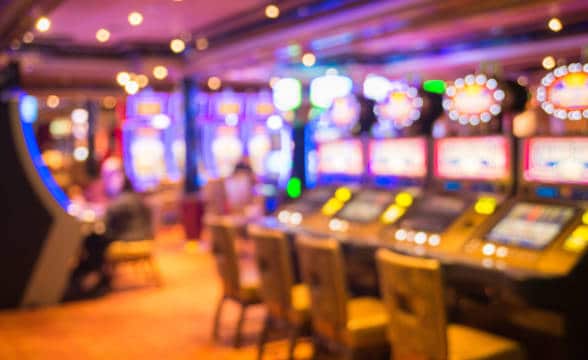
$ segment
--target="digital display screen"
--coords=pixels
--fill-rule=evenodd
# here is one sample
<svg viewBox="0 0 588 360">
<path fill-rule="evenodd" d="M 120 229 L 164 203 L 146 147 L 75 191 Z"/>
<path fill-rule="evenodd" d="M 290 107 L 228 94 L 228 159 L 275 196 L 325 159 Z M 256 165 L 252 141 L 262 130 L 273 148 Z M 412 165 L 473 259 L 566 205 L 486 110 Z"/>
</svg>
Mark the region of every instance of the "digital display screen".
<svg viewBox="0 0 588 360">
<path fill-rule="evenodd" d="M 364 165 L 362 144 L 359 139 L 346 140 L 336 141 L 320 144 L 317 150 L 318 166 L 319 173 L 324 174 L 333 174 L 358 176 L 364 173 Z"/>
<path fill-rule="evenodd" d="M 488 234 L 486 238 L 491 241 L 503 244 L 517 246 L 534 249 L 541 249 L 550 243 L 560 233 L 562 229 L 572 218 L 574 214 L 574 208 L 566 206 L 547 205 L 527 202 L 523 202 L 517 204 L 509 211 L 507 215 L 498 222 Z"/>
<path fill-rule="evenodd" d="M 537 138 L 527 139 L 525 143 L 525 153 L 524 180 L 531 181 L 549 183 L 570 183 L 588 185 L 588 137 L 566 137 L 564 138 Z"/>
<path fill-rule="evenodd" d="M 418 231 L 437 232 L 439 233 L 445 231 L 463 212 L 469 204 L 466 200 L 460 198 L 448 196 L 434 195 L 425 197 L 411 206 L 400 222 L 400 227 Z"/>
<path fill-rule="evenodd" d="M 373 190 L 362 191 L 356 195 L 337 213 L 337 217 L 348 221 L 361 222 L 371 222 L 377 219 L 386 208 L 390 204 L 394 201 L 393 193 Z"/>
<path fill-rule="evenodd" d="M 371 140 L 369 147 L 369 158 L 370 170 L 373 175 L 380 176 L 391 176 L 416 178 L 425 177 L 427 172 L 427 148 L 426 139 L 422 138 L 396 138 L 398 139 Z"/>
<path fill-rule="evenodd" d="M 482 180 L 494 181 L 505 180 L 509 177 L 510 169 L 511 147 L 507 138 L 498 136 L 486 137 L 448 138 L 440 139 L 435 142 L 435 173 L 438 178 L 447 179 L 459 179 Z"/>
</svg>

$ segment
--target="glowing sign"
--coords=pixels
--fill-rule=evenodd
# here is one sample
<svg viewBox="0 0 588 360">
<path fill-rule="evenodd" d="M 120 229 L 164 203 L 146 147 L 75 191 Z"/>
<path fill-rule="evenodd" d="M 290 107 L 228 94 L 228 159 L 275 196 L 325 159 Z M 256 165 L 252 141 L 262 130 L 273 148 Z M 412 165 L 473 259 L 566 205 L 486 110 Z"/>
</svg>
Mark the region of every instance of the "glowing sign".
<svg viewBox="0 0 588 360">
<path fill-rule="evenodd" d="M 496 136 L 489 137 L 447 138 L 435 140 L 435 173 L 437 177 L 445 179 L 460 179 L 481 180 L 498 181 L 507 179 L 510 174 L 510 168 L 511 148 L 507 138 Z"/>
<path fill-rule="evenodd" d="M 364 81 L 363 86 L 363 93 L 366 98 L 371 99 L 377 102 L 385 101 L 387 95 L 392 89 L 392 85 L 390 81 L 386 78 L 378 75 L 369 74 Z"/>
<path fill-rule="evenodd" d="M 553 72 L 549 73 L 542 79 L 541 84 L 537 91 L 537 99 L 541 102 L 541 106 L 545 112 L 560 119 L 579 120 L 583 119 L 588 119 L 588 64 L 573 63 L 566 66 L 557 67 Z"/>
<path fill-rule="evenodd" d="M 140 129 L 145 131 L 140 132 L 132 143 L 130 149 L 132 160 L 133 173 L 139 178 L 160 179 L 165 175 L 165 171 L 164 146 L 157 133 L 149 131 L 146 129 Z"/>
<path fill-rule="evenodd" d="M 274 106 L 281 111 L 289 111 L 297 109 L 301 105 L 302 99 L 302 86 L 299 80 L 292 78 L 280 78 L 272 87 Z"/>
<path fill-rule="evenodd" d="M 319 147 L 317 152 L 319 173 L 326 174 L 338 174 L 358 176 L 363 174 L 364 168 L 362 145 L 361 141 L 357 139 L 347 140 L 335 141 L 321 144 Z"/>
<path fill-rule="evenodd" d="M 524 147 L 525 151 L 524 158 L 524 179 L 527 181 L 550 183 L 565 183 L 588 184 L 588 137 L 562 137 L 560 138 L 533 138 L 526 140 Z"/>
<path fill-rule="evenodd" d="M 359 117 L 360 109 L 359 104 L 353 95 L 349 95 L 344 97 L 334 99 L 331 106 L 329 110 L 329 116 L 331 121 L 339 128 L 351 128 L 357 121 Z"/>
<path fill-rule="evenodd" d="M 257 174 L 262 176 L 265 172 L 265 161 L 267 156 L 271 149 L 271 143 L 269 134 L 261 127 L 256 128 L 254 133 L 249 140 L 248 145 L 248 151 L 250 156 L 252 169 Z"/>
<path fill-rule="evenodd" d="M 505 97 L 504 91 L 498 88 L 498 84 L 495 79 L 489 78 L 482 74 L 476 75 L 471 74 L 455 80 L 452 86 L 447 87 L 443 104 L 444 109 L 446 110 L 450 119 L 456 121 L 463 125 L 468 124 L 475 126 L 480 124 L 480 122 L 489 122 L 493 116 L 497 116 L 502 110 L 501 104 Z"/>
<path fill-rule="evenodd" d="M 351 93 L 352 89 L 352 80 L 348 77 L 334 74 L 330 74 L 313 79 L 310 84 L 310 101 L 313 106 L 325 109 L 330 107 L 334 99 L 344 97 Z"/>
<path fill-rule="evenodd" d="M 396 138 L 392 139 L 372 140 L 369 145 L 369 163 L 371 174 L 378 176 L 420 177 L 426 176 L 427 168 L 427 146 L 425 138 Z"/>
<path fill-rule="evenodd" d="M 394 127 L 399 129 L 410 126 L 420 117 L 423 100 L 420 96 L 419 98 L 417 89 L 400 82 L 391 83 L 391 88 L 384 101 L 375 107 L 375 112 L 380 122 L 390 122 Z"/>
<path fill-rule="evenodd" d="M 154 115 L 162 113 L 162 106 L 161 102 L 155 101 L 143 101 L 138 103 L 137 108 L 137 114 L 140 115 Z"/>
</svg>

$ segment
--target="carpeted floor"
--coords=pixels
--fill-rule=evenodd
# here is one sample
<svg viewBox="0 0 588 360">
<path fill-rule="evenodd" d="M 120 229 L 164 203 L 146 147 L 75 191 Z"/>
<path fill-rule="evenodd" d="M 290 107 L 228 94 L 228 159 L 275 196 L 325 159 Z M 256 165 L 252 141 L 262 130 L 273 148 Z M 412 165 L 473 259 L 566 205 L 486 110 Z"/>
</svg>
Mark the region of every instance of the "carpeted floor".
<svg viewBox="0 0 588 360">
<path fill-rule="evenodd" d="M 150 286 L 141 275 L 129 267 L 120 269 L 115 291 L 98 299 L 65 304 L 47 308 L 0 312 L 0 359 L 215 359 L 255 359 L 255 342 L 264 314 L 263 308 L 259 307 L 249 312 L 245 322 L 245 345 L 240 349 L 233 349 L 230 344 L 237 316 L 237 306 L 226 306 L 221 328 L 222 342 L 214 343 L 211 339 L 212 315 L 221 290 L 211 255 L 199 248 L 187 252 L 177 239 L 179 232 L 174 231 L 164 235 L 164 241 L 158 241 L 160 248 L 157 259 L 165 284 L 161 287 Z M 286 350 L 285 341 L 274 341 L 267 348 L 266 359 L 285 359 Z M 297 350 L 297 357 L 304 358 L 310 353 L 310 345 L 303 343 Z"/>
</svg>

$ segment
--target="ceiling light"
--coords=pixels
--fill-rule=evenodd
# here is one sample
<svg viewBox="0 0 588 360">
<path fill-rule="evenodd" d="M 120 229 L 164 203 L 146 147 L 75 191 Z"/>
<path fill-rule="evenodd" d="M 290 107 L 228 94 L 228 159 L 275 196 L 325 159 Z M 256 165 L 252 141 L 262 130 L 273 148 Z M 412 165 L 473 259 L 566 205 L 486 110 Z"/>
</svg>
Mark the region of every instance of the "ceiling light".
<svg viewBox="0 0 588 360">
<path fill-rule="evenodd" d="M 110 38 L 110 33 L 107 29 L 101 28 L 96 33 L 96 40 L 102 43 L 107 42 Z"/>
<path fill-rule="evenodd" d="M 136 94 L 139 90 L 139 86 L 138 82 L 131 80 L 124 85 L 124 88 L 127 93 L 127 94 L 132 95 Z"/>
<path fill-rule="evenodd" d="M 314 54 L 310 53 L 305 53 L 302 57 L 302 62 L 304 66 L 308 67 L 312 67 L 316 62 L 316 58 Z"/>
<path fill-rule="evenodd" d="M 175 53 L 180 53 L 184 51 L 185 49 L 185 43 L 183 40 L 179 39 L 175 38 L 177 39 L 173 39 L 170 43 L 170 49 Z"/>
<path fill-rule="evenodd" d="M 558 32 L 562 30 L 563 26 L 563 25 L 560 19 L 556 17 L 554 17 L 549 20 L 548 25 L 549 29 L 554 32 Z"/>
<path fill-rule="evenodd" d="M 161 80 L 165 79 L 168 75 L 168 70 L 165 66 L 161 65 L 160 65 L 153 68 L 153 75 L 157 80 Z"/>
<path fill-rule="evenodd" d="M 128 15 L 128 21 L 130 25 L 135 26 L 139 26 L 143 21 L 143 15 L 135 10 Z"/>
<path fill-rule="evenodd" d="M 137 76 L 136 81 L 141 89 L 145 87 L 149 84 L 149 80 L 147 76 L 143 74 L 141 74 Z"/>
<path fill-rule="evenodd" d="M 38 19 L 35 25 L 36 29 L 41 32 L 46 32 L 50 29 L 51 25 L 51 21 L 46 17 L 43 16 Z"/>
<path fill-rule="evenodd" d="M 127 72 L 118 72 L 116 76 L 116 80 L 119 85 L 122 86 L 126 85 L 127 81 L 128 83 L 130 79 L 131 78 L 129 73 Z"/>
<path fill-rule="evenodd" d="M 201 51 L 207 49 L 209 45 L 207 38 L 203 37 L 201 37 L 196 40 L 196 48 Z"/>
<path fill-rule="evenodd" d="M 543 69 L 549 70 L 553 69 L 556 65 L 556 63 L 555 59 L 551 56 L 545 56 L 542 61 L 542 66 L 545 68 Z"/>
<path fill-rule="evenodd" d="M 222 82 L 219 77 L 213 76 L 208 79 L 207 84 L 210 90 L 217 90 L 221 88 Z"/>
<path fill-rule="evenodd" d="M 60 98 L 58 96 L 54 95 L 49 95 L 47 98 L 46 103 L 48 107 L 53 109 L 58 107 L 60 102 Z"/>
<path fill-rule="evenodd" d="M 22 41 L 26 44 L 32 43 L 34 39 L 34 34 L 32 32 L 28 31 L 23 36 Z"/>
<path fill-rule="evenodd" d="M 280 13 L 279 7 L 277 5 L 273 4 L 270 4 L 265 7 L 265 14 L 267 18 L 274 19 L 278 17 L 279 17 Z"/>
</svg>

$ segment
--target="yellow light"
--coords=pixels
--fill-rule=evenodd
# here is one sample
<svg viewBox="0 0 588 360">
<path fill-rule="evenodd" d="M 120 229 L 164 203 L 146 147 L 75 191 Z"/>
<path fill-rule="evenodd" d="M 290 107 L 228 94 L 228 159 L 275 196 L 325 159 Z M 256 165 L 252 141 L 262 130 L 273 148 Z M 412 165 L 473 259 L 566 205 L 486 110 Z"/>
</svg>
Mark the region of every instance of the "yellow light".
<svg viewBox="0 0 588 360">
<path fill-rule="evenodd" d="M 279 17 L 280 13 L 279 7 L 277 5 L 273 4 L 270 4 L 265 7 L 265 14 L 267 18 L 274 19 L 278 17 Z"/>
<path fill-rule="evenodd" d="M 343 207 L 344 203 L 335 198 L 330 198 L 323 206 L 321 210 L 322 213 L 327 216 L 331 216 L 333 215 Z"/>
<path fill-rule="evenodd" d="M 28 31 L 23 36 L 22 40 L 25 44 L 29 44 L 33 42 L 34 38 L 34 34 L 32 32 Z"/>
<path fill-rule="evenodd" d="M 160 65 L 153 68 L 153 75 L 157 80 L 161 80 L 165 79 L 168 75 L 168 69 L 164 66 Z"/>
<path fill-rule="evenodd" d="M 125 91 L 130 95 L 133 95 L 137 93 L 139 89 L 139 83 L 133 80 L 129 80 L 124 86 Z"/>
<path fill-rule="evenodd" d="M 543 69 L 549 70 L 553 69 L 556 65 L 556 63 L 555 59 L 551 56 L 545 56 L 542 61 L 542 66 L 545 68 Z"/>
<path fill-rule="evenodd" d="M 139 26 L 143 21 L 143 16 L 140 12 L 134 11 L 128 15 L 128 21 L 130 25 L 135 26 Z"/>
<path fill-rule="evenodd" d="M 554 32 L 558 32 L 562 30 L 563 26 L 563 25 L 560 19 L 556 17 L 554 17 L 549 20 L 548 25 L 549 29 L 553 31 Z"/>
<path fill-rule="evenodd" d="M 396 222 L 406 211 L 406 209 L 397 205 L 392 204 L 388 207 L 382 215 L 381 217 L 381 221 L 385 224 L 392 224 Z"/>
<path fill-rule="evenodd" d="M 302 57 L 302 62 L 304 66 L 308 67 L 312 67 L 316 62 L 316 58 L 314 54 L 310 53 L 305 53 Z"/>
<path fill-rule="evenodd" d="M 588 211 L 587 211 L 583 214 L 582 219 L 583 224 L 588 225 Z"/>
<path fill-rule="evenodd" d="M 170 41 L 170 49 L 175 53 L 180 53 L 184 51 L 185 49 L 185 42 L 182 40 L 177 38 Z"/>
<path fill-rule="evenodd" d="M 116 105 L 117 101 L 115 97 L 111 96 L 106 96 L 103 100 L 102 105 L 107 109 L 113 109 Z"/>
<path fill-rule="evenodd" d="M 482 215 L 490 215 L 494 213 L 496 208 L 496 199 L 495 199 L 491 197 L 480 197 L 475 204 L 474 207 L 475 212 Z"/>
<path fill-rule="evenodd" d="M 222 83 L 221 79 L 215 76 L 213 76 L 208 79 L 207 84 L 210 90 L 217 90 L 221 88 Z"/>
<path fill-rule="evenodd" d="M 51 25 L 51 21 L 46 17 L 42 16 L 44 17 L 41 17 L 37 20 L 35 25 L 36 29 L 40 32 L 46 32 L 50 29 Z"/>
<path fill-rule="evenodd" d="M 207 49 L 209 45 L 207 38 L 203 37 L 201 37 L 196 40 L 196 46 L 197 50 L 201 51 Z"/>
<path fill-rule="evenodd" d="M 58 107 L 60 103 L 60 99 L 58 96 L 54 95 L 49 95 L 47 98 L 46 103 L 49 108 L 56 108 Z"/>
<path fill-rule="evenodd" d="M 346 202 L 351 198 L 352 194 L 351 190 L 349 188 L 345 187 L 339 187 L 335 192 L 335 198 L 340 201 L 342 202 Z"/>
<path fill-rule="evenodd" d="M 149 80 L 147 76 L 143 74 L 141 74 L 137 76 L 136 81 L 141 89 L 145 87 L 149 84 Z"/>
<path fill-rule="evenodd" d="M 110 33 L 107 29 L 101 28 L 96 33 L 96 37 L 97 41 L 102 42 L 102 43 L 107 42 L 110 38 Z"/>
<path fill-rule="evenodd" d="M 575 229 L 573 233 L 565 240 L 564 245 L 564 249 L 575 252 L 581 252 L 588 244 L 588 226 L 582 225 Z"/>
<path fill-rule="evenodd" d="M 406 208 L 410 207 L 413 203 L 414 200 L 412 194 L 411 194 L 407 192 L 401 192 L 396 195 L 395 200 L 396 204 L 399 206 Z"/>
<path fill-rule="evenodd" d="M 131 78 L 129 73 L 127 72 L 119 72 L 118 74 L 117 72 L 116 79 L 117 82 L 120 86 L 124 86 Z"/>
</svg>

